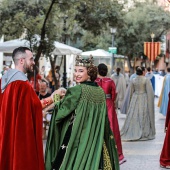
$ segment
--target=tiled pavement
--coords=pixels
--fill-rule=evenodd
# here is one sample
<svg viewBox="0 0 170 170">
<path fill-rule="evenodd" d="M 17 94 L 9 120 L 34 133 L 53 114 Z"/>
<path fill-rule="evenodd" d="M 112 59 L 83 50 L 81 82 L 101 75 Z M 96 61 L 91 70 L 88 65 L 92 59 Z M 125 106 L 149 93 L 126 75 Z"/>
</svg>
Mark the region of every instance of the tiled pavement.
<svg viewBox="0 0 170 170">
<path fill-rule="evenodd" d="M 164 169 L 160 168 L 159 161 L 159 159 L 163 143 L 165 135 L 164 131 L 164 127 L 165 117 L 161 114 L 159 113 L 159 109 L 157 106 L 158 98 L 155 98 L 155 113 L 156 133 L 156 138 L 153 140 L 146 141 L 126 142 L 122 142 L 123 151 L 124 155 L 127 160 L 128 161 L 121 165 L 120 166 L 120 170 L 162 170 Z M 118 117 L 120 129 L 123 125 L 125 118 L 126 115 L 125 115 L 118 113 Z"/>
</svg>

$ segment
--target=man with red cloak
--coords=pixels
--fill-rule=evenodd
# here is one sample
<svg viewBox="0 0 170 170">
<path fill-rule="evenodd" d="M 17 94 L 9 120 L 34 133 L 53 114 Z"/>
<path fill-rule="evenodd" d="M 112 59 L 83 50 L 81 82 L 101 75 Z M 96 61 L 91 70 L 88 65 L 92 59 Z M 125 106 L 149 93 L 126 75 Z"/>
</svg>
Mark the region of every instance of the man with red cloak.
<svg viewBox="0 0 170 170">
<path fill-rule="evenodd" d="M 1 87 L 0 96 L 0 170 L 44 170 L 43 150 L 42 137 L 42 107 L 41 103 L 33 89 L 30 84 L 25 74 L 33 71 L 34 61 L 33 55 L 29 48 L 23 47 L 19 47 L 13 51 L 12 57 L 15 65 L 15 69 L 10 69 L 2 78 L 0 83 Z"/>
</svg>

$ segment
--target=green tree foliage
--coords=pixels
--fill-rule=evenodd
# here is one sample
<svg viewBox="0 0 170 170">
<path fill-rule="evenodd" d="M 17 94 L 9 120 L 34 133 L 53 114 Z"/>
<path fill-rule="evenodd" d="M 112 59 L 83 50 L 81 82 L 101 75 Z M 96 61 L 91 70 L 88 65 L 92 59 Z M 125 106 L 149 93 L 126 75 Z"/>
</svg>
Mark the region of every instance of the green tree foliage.
<svg viewBox="0 0 170 170">
<path fill-rule="evenodd" d="M 53 16 L 54 12 L 59 11 L 59 8 L 55 8 L 56 4 L 55 0 L 52 0 L 50 3 L 48 0 L 40 1 L 20 1 L 16 0 L 18 1 L 3 1 L 0 8 L 0 15 L 1 25 L 0 30 L 1 34 L 5 36 L 5 39 L 9 39 L 18 38 L 25 33 L 26 37 L 24 38 L 30 41 L 30 47 L 34 52 L 36 56 L 35 61 L 36 65 L 38 65 L 38 61 L 39 59 L 43 54 L 49 57 L 51 62 L 52 72 L 55 81 L 57 86 L 58 83 L 55 77 L 54 69 L 54 65 L 56 58 L 55 56 L 53 60 L 50 54 L 53 50 L 54 48 L 53 44 L 56 39 L 57 33 L 57 27 L 60 28 L 60 25 L 55 26 L 59 18 L 57 18 L 54 14 Z M 56 19 L 55 23 L 54 19 Z"/>
<path fill-rule="evenodd" d="M 4 35 L 6 40 L 18 38 L 25 33 L 27 39 L 31 42 L 32 48 L 36 55 L 35 61 L 37 65 L 40 56 L 44 55 L 48 56 L 51 62 L 54 76 L 54 65 L 56 58 L 56 56 L 53 57 L 49 54 L 53 51 L 54 47 L 53 45 L 55 40 L 63 41 L 63 37 L 69 35 L 69 39 L 73 40 L 78 33 L 83 35 L 83 32 L 87 32 L 87 35 L 97 35 L 101 34 L 106 27 L 106 23 L 110 22 L 111 26 L 117 24 L 118 18 L 120 14 L 119 10 L 122 6 L 117 4 L 117 0 L 112 0 L 104 2 L 101 0 L 85 0 L 69 0 L 33 0 L 29 1 L 23 0 L 18 0 L 12 1 L 8 0 L 4 0 L 1 4 L 0 9 L 0 36 Z M 65 29 L 63 29 L 63 20 L 67 17 L 67 23 Z M 95 46 L 100 46 L 99 43 L 100 38 L 96 38 Z M 89 41 L 92 37 L 85 42 L 86 46 L 90 43 Z"/>
<path fill-rule="evenodd" d="M 100 30 L 100 35 L 96 36 L 92 33 L 88 31 L 84 31 L 83 33 L 82 40 L 81 38 L 83 45 L 83 47 L 84 51 L 88 51 L 98 49 L 103 49 L 107 51 L 108 49 L 108 47 L 110 47 L 112 42 L 111 41 L 111 34 L 109 28 L 104 29 Z"/>
<path fill-rule="evenodd" d="M 136 57 L 140 57 L 145 55 L 143 53 L 144 47 L 143 48 L 144 42 L 151 42 L 151 33 L 153 32 L 155 35 L 154 41 L 161 41 L 161 36 L 165 34 L 166 34 L 166 30 L 168 30 L 170 26 L 170 13 L 166 11 L 161 7 L 153 3 L 145 2 L 147 3 L 138 3 L 137 1 L 133 1 L 135 2 L 135 7 L 124 13 L 122 21 L 123 20 L 121 27 L 118 27 L 115 39 L 116 41 L 116 45 L 118 48 L 118 53 L 123 55 L 128 56 L 128 64 L 130 69 L 132 69 L 130 62 L 130 60 L 134 59 Z"/>
<path fill-rule="evenodd" d="M 156 36 L 155 40 L 159 41 L 161 36 L 170 26 L 170 16 L 169 12 L 165 12 L 162 8 L 152 3 L 139 3 L 134 0 L 136 6 L 128 11 L 124 10 L 124 6 L 127 0 L 124 0 L 124 4 L 119 2 L 121 0 L 109 0 L 105 1 L 101 0 L 38 0 L 17 0 L 13 1 L 9 0 L 4 0 L 0 5 L 0 36 L 4 35 L 6 40 L 18 38 L 26 32 L 26 38 L 34 44 L 33 48 L 36 54 L 36 60 L 37 64 L 41 55 L 52 57 L 50 54 L 54 48 L 53 43 L 55 40 L 62 42 L 65 40 L 62 38 L 66 36 L 68 41 L 76 42 L 77 37 L 81 38 L 80 43 L 76 45 L 83 50 L 90 50 L 100 48 L 107 50 L 110 45 L 111 47 L 111 40 L 110 27 L 117 26 L 117 32 L 115 36 L 115 44 L 118 48 L 118 53 L 129 56 L 130 59 L 143 51 L 143 42 L 147 41 L 151 41 L 150 35 L 153 31 Z M 65 30 L 64 27 L 64 17 L 66 20 Z"/>
<path fill-rule="evenodd" d="M 103 33 L 106 28 L 106 24 L 108 23 L 111 25 L 116 25 L 120 20 L 122 5 L 118 4 L 118 0 L 111 0 L 107 1 L 99 0 L 85 0 L 70 0 L 72 1 L 62 0 L 58 1 L 56 0 L 51 10 L 47 21 L 45 27 L 45 32 L 47 39 L 43 38 L 44 44 L 44 52 L 48 53 L 52 50 L 51 45 L 54 40 L 62 41 L 63 34 L 63 18 L 68 15 L 67 24 L 67 29 L 66 33 L 72 42 L 74 39 L 76 34 L 82 34 L 82 36 L 84 32 L 89 32 L 89 34 L 99 35 Z M 20 1 L 22 0 L 11 1 L 7 0 L 2 3 L 0 10 L 0 35 L 5 35 L 5 39 L 7 40 L 20 37 L 26 29 L 27 40 L 31 40 L 34 34 L 41 35 L 44 22 L 46 16 L 49 8 L 53 1 L 44 0 Z"/>
<path fill-rule="evenodd" d="M 152 3 L 137 3 L 135 8 L 132 9 L 126 13 L 123 17 L 124 19 L 123 26 L 118 28 L 118 30 L 116 36 L 116 42 L 118 47 L 118 51 L 119 53 L 133 57 L 138 55 L 140 53 L 138 52 L 143 52 L 143 46 L 144 42 L 152 41 L 151 40 L 150 34 L 153 32 L 154 33 L 156 37 L 155 37 L 154 41 L 161 41 L 161 36 L 166 33 L 166 30 L 168 30 L 170 26 L 170 13 L 166 11 L 162 8 Z"/>
<path fill-rule="evenodd" d="M 123 7 L 120 3 L 119 5 L 117 0 L 107 1 L 99 0 L 95 0 L 97 1 L 93 1 L 80 3 L 80 6 L 77 7 L 77 13 L 75 18 L 83 29 L 89 31 L 95 35 L 100 35 L 104 27 L 105 29 L 106 27 L 108 22 L 110 26 L 117 26 L 120 21 L 121 12 Z"/>
<path fill-rule="evenodd" d="M 41 3 L 37 4 L 30 1 L 3 1 L 0 7 L 0 35 L 5 35 L 5 39 L 10 40 L 8 39 L 16 38 L 20 37 L 25 31 L 25 29 L 27 30 L 27 34 L 30 35 L 31 33 L 35 33 L 40 34 L 40 28 L 43 21 L 43 15 L 45 11 L 45 8 L 43 3 Z"/>
</svg>

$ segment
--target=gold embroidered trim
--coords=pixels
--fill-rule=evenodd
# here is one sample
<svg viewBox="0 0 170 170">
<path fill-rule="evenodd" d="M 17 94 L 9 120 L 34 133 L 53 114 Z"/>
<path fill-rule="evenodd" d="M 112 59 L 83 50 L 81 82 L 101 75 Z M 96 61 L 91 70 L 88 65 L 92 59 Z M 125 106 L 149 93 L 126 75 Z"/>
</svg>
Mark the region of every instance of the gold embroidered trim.
<svg viewBox="0 0 170 170">
<path fill-rule="evenodd" d="M 81 99 L 79 100 L 85 101 L 83 100 L 98 104 L 102 103 L 106 101 L 104 91 L 100 88 L 102 87 L 88 86 L 90 85 L 81 84 L 82 92 Z M 103 93 L 103 95 L 100 94 Z"/>
<path fill-rule="evenodd" d="M 104 141 L 103 148 L 103 158 L 104 166 L 104 170 L 112 170 L 111 162 L 110 159 L 109 154 L 105 143 Z"/>
</svg>

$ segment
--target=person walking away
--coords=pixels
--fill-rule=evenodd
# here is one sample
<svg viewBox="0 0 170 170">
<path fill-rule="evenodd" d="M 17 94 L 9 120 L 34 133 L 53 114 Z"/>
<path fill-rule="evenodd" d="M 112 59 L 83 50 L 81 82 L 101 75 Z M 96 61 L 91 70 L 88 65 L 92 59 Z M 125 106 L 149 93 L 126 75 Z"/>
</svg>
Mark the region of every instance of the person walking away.
<svg viewBox="0 0 170 170">
<path fill-rule="evenodd" d="M 150 80 L 148 80 L 144 75 L 143 77 L 144 72 L 144 68 L 138 67 L 136 72 L 137 76 L 136 78 L 135 78 L 130 82 L 128 90 L 129 90 L 129 102 L 127 111 L 127 115 L 123 126 L 120 132 L 122 140 L 127 141 L 146 140 L 150 140 L 155 138 L 155 121 L 154 100 L 154 94 L 152 86 Z"/>
<path fill-rule="evenodd" d="M 160 71 L 160 76 L 163 76 L 163 78 L 166 74 L 165 70 L 163 69 L 161 70 Z"/>
<path fill-rule="evenodd" d="M 123 74 L 120 73 L 121 69 L 119 68 L 116 69 L 116 73 L 114 73 L 111 77 L 111 78 L 114 82 L 116 86 L 117 97 L 116 98 L 116 108 L 120 109 L 125 95 L 126 89 L 126 81 Z"/>
<path fill-rule="evenodd" d="M 137 76 L 136 72 L 138 67 L 140 66 L 136 66 L 135 69 L 135 73 L 133 73 L 130 77 L 130 81 Z"/>
<path fill-rule="evenodd" d="M 158 75 L 160 75 L 160 73 L 158 69 L 159 68 L 157 68 L 153 70 L 153 74 Z"/>
<path fill-rule="evenodd" d="M 155 91 L 155 77 L 153 73 L 151 72 L 151 68 L 149 66 L 147 69 L 147 73 L 145 74 L 145 78 L 146 77 L 150 80 L 154 91 Z"/>
<path fill-rule="evenodd" d="M 117 146 L 119 158 L 119 164 L 121 164 L 125 162 L 126 161 L 124 157 L 122 149 L 122 145 L 121 141 L 119 128 L 117 116 L 115 108 L 116 93 L 116 89 L 114 81 L 111 78 L 107 77 L 106 76 L 108 72 L 108 69 L 106 65 L 102 63 L 98 65 L 98 78 L 94 81 L 104 90 L 106 97 L 106 101 L 108 113 L 109 123 L 110 121 L 110 127 L 114 135 Z"/>
<path fill-rule="evenodd" d="M 168 102 L 169 100 L 168 95 L 170 91 L 170 69 L 168 66 L 167 71 L 167 73 L 165 77 L 164 76 L 164 80 L 161 93 L 158 103 L 158 107 L 160 107 L 160 113 L 164 115 L 165 117 L 167 112 Z"/>
<path fill-rule="evenodd" d="M 65 97 L 60 101 L 56 103 L 54 111 L 52 117 L 48 134 L 45 156 L 46 170 L 59 170 L 81 170 L 85 169 L 90 170 L 106 169 L 119 170 L 119 167 L 117 151 L 114 140 L 114 136 L 110 128 L 107 113 L 105 94 L 101 87 L 100 87 L 94 82 L 97 77 L 97 67 L 93 65 L 93 58 L 82 59 L 77 55 L 75 65 L 75 78 L 77 85 L 73 87 L 67 89 Z M 57 98 L 60 98 L 59 94 Z"/>
<path fill-rule="evenodd" d="M 123 114 L 127 114 L 130 101 L 130 99 L 131 93 L 130 95 L 131 90 L 131 86 L 129 84 L 126 90 L 125 96 L 123 100 L 122 104 L 120 108 L 120 112 Z M 145 73 L 145 67 L 139 67 L 143 70 L 142 71 L 141 75 L 143 75 L 144 77 Z M 130 80 L 130 82 L 135 78 L 138 76 L 136 75 L 138 74 L 134 73 L 135 75 L 135 77 Z M 136 71 L 137 73 L 137 68 L 140 66 L 136 66 Z"/>
</svg>

